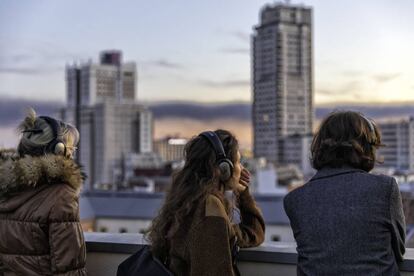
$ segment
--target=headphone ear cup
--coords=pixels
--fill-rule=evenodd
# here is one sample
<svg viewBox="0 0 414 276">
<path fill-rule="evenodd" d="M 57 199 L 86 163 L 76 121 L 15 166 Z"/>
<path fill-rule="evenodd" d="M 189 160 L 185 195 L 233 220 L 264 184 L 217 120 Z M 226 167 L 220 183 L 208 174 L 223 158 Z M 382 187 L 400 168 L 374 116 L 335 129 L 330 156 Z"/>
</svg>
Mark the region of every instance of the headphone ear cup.
<svg viewBox="0 0 414 276">
<path fill-rule="evenodd" d="M 65 155 L 66 153 L 66 149 L 65 145 L 61 142 L 58 142 L 54 147 L 53 153 L 57 155 Z"/>
<path fill-rule="evenodd" d="M 227 161 L 223 161 L 219 163 L 220 175 L 220 179 L 223 181 L 227 181 L 231 178 L 232 174 L 232 168 L 231 164 Z"/>
</svg>

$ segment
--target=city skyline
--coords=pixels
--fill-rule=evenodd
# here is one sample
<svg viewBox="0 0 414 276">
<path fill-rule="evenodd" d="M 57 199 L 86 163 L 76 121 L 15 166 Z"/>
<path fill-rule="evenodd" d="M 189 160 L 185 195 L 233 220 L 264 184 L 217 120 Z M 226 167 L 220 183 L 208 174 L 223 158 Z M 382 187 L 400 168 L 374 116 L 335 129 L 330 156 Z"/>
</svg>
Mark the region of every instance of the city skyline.
<svg viewBox="0 0 414 276">
<path fill-rule="evenodd" d="M 77 1 L 65 2 L 39 1 L 21 3 L 7 0 L 0 3 L 0 39 L 8 42 L 1 45 L 0 64 L 0 98 L 11 97 L 38 100 L 46 99 L 63 102 L 65 97 L 64 68 L 66 64 L 95 57 L 97 52 L 106 49 L 118 49 L 123 51 L 126 61 L 136 61 L 138 70 L 138 100 L 143 101 L 158 101 L 181 100 L 205 102 L 249 101 L 251 97 L 250 76 L 250 33 L 258 21 L 260 10 L 269 1 L 251 1 L 241 4 L 237 1 L 199 3 L 187 2 L 179 4 L 154 1 L 150 3 L 125 1 L 104 3 L 94 1 L 86 3 Z M 335 2 L 310 0 L 301 2 L 314 9 L 315 87 L 315 105 L 342 102 L 393 102 L 414 101 L 414 85 L 409 78 L 414 72 L 410 65 L 410 50 L 414 40 L 410 27 L 414 21 L 409 12 L 414 6 L 411 1 L 357 1 Z M 302 4 L 298 0 L 290 4 Z"/>
</svg>

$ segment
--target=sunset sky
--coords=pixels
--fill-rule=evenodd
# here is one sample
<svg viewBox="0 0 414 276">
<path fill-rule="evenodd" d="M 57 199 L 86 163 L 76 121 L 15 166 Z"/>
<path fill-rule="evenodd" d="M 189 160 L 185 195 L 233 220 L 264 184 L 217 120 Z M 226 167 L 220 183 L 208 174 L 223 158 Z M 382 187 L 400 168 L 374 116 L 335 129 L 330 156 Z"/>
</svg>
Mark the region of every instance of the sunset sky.
<svg viewBox="0 0 414 276">
<path fill-rule="evenodd" d="M 76 60 L 97 60 L 99 51 L 106 49 L 121 49 L 124 53 L 124 60 L 136 61 L 138 66 L 138 99 L 144 101 L 158 101 L 179 100 L 208 102 L 249 101 L 251 96 L 250 83 L 250 38 L 253 26 L 258 24 L 259 11 L 268 1 L 238 0 L 182 1 L 83 1 L 79 0 L 63 1 L 23 1 L 1 0 L 0 8 L 0 98 L 23 98 L 37 100 L 55 100 L 63 102 L 65 98 L 64 65 Z M 414 0 L 371 0 L 357 1 L 307 0 L 290 2 L 312 6 L 314 10 L 315 102 L 319 104 L 346 102 L 384 103 L 414 101 L 414 33 L 411 28 L 414 24 Z"/>
</svg>

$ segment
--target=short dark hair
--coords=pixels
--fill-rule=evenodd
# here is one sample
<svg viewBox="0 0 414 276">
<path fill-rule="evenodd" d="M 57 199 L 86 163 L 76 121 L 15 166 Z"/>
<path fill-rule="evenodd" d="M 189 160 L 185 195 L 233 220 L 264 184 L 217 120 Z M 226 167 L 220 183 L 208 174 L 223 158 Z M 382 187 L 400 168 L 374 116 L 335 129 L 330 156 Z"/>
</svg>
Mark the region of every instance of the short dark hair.
<svg viewBox="0 0 414 276">
<path fill-rule="evenodd" d="M 380 131 L 378 127 L 373 120 L 369 119 L 359 112 L 347 111 L 334 111 L 327 116 L 322 122 L 318 130 L 313 139 L 311 147 L 311 161 L 313 168 L 318 170 L 324 167 L 331 167 L 336 168 L 345 166 L 349 166 L 361 169 L 367 171 L 373 170 L 376 160 L 376 149 L 382 146 Z"/>
</svg>

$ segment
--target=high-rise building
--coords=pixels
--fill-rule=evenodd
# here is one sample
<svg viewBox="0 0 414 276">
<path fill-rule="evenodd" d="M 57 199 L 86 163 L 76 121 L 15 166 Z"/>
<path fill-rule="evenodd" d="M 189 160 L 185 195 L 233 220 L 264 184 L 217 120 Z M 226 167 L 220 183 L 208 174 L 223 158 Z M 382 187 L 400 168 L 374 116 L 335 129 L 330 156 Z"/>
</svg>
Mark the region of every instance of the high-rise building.
<svg viewBox="0 0 414 276">
<path fill-rule="evenodd" d="M 384 122 L 379 122 L 378 125 L 381 131 L 381 139 L 385 147 L 381 147 L 378 151 L 377 156 L 381 159 L 383 159 L 383 163 L 378 165 L 381 167 L 390 168 L 402 171 L 413 172 L 414 170 L 414 117 Z"/>
<path fill-rule="evenodd" d="M 253 106 L 254 155 L 258 158 L 263 157 L 275 164 L 285 164 L 292 160 L 299 160 L 288 152 L 292 145 L 289 141 L 293 136 L 301 146 L 304 142 L 298 140 L 298 136 L 308 137 L 312 133 L 314 112 L 313 103 L 313 61 L 312 38 L 312 9 L 308 7 L 283 4 L 266 5 L 260 12 L 260 24 L 256 26 L 252 38 L 252 62 Z M 300 152 L 299 157 L 304 155 Z M 309 149 L 304 149 L 307 153 Z"/>
<path fill-rule="evenodd" d="M 88 177 L 85 182 L 85 189 L 102 188 L 116 188 L 117 178 L 123 173 L 118 171 L 122 167 L 123 159 L 126 155 L 133 153 L 145 153 L 152 152 L 153 126 L 152 113 L 145 107 L 135 102 L 136 96 L 136 67 L 135 62 L 123 63 L 121 51 L 101 51 L 99 64 L 89 62 L 78 65 L 67 66 L 66 70 L 67 90 L 67 107 L 62 110 L 62 118 L 66 121 L 74 123 L 80 132 L 80 143 L 78 147 L 77 159 L 84 168 Z"/>
<path fill-rule="evenodd" d="M 114 189 L 119 177 L 123 173 L 115 171 L 122 167 L 123 158 L 132 153 L 147 153 L 152 152 L 153 126 L 152 113 L 146 108 L 136 103 L 119 103 L 103 102 L 90 107 L 85 107 L 81 108 L 80 129 L 81 136 L 80 143 L 79 159 L 88 177 L 85 182 L 86 189 L 103 188 L 109 188 Z"/>
<path fill-rule="evenodd" d="M 136 99 L 136 89 L 137 75 L 136 64 L 133 62 L 122 63 L 122 52 L 113 50 L 111 51 L 104 51 L 100 53 L 100 63 L 97 64 L 90 61 L 85 63 L 69 65 L 66 68 L 67 102 L 67 107 L 72 108 L 79 106 L 89 106 L 106 101 L 132 101 Z"/>
</svg>

